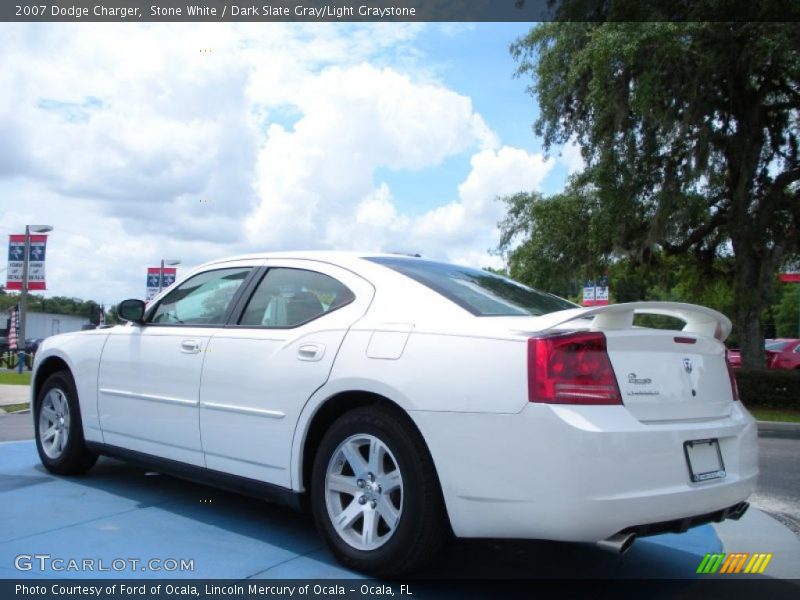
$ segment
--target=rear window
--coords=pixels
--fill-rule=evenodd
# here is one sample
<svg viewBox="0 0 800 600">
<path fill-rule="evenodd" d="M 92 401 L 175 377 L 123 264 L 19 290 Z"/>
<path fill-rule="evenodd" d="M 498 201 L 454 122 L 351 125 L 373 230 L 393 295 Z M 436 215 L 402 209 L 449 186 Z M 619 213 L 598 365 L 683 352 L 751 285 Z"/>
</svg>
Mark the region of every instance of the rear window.
<svg viewBox="0 0 800 600">
<path fill-rule="evenodd" d="M 537 316 L 566 309 L 577 308 L 574 304 L 551 294 L 541 292 L 523 285 L 512 280 L 486 271 L 431 261 L 390 257 L 371 257 L 366 260 L 385 266 L 410 278 L 428 287 L 477 316 Z"/>
</svg>

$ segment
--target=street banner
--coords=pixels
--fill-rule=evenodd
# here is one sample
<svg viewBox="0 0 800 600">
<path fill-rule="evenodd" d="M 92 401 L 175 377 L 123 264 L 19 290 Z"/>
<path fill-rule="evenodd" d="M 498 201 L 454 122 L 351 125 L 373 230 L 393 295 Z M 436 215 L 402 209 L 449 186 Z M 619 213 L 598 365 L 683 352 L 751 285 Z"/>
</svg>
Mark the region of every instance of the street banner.
<svg viewBox="0 0 800 600">
<path fill-rule="evenodd" d="M 779 275 L 780 281 L 784 283 L 800 283 L 800 272 L 786 272 Z"/>
<path fill-rule="evenodd" d="M 19 308 L 17 304 L 11 309 L 10 314 L 9 333 L 8 338 L 9 350 L 17 350 L 19 334 Z"/>
<path fill-rule="evenodd" d="M 610 296 L 608 278 L 607 276 L 603 276 L 596 280 L 589 280 L 585 283 L 583 288 L 582 305 L 587 307 L 596 306 L 603 306 L 608 305 Z"/>
<path fill-rule="evenodd" d="M 41 234 L 31 234 L 30 239 L 30 248 L 28 268 L 28 290 L 46 290 L 45 273 L 45 255 L 47 235 Z M 25 234 L 9 235 L 9 244 L 7 278 L 6 290 L 22 290 L 24 256 Z"/>
<path fill-rule="evenodd" d="M 608 277 L 603 275 L 596 283 L 594 298 L 594 305 L 599 306 L 609 305 L 609 294 Z"/>
<path fill-rule="evenodd" d="M 162 271 L 160 267 L 148 267 L 147 271 L 146 296 L 146 301 L 149 302 L 159 293 L 159 281 Z M 161 290 L 165 289 L 174 283 L 176 279 L 176 273 L 177 269 L 174 267 L 165 267 L 163 270 L 163 281 L 161 285 Z"/>
<path fill-rule="evenodd" d="M 582 306 L 595 306 L 595 282 L 589 279 L 584 285 L 583 289 L 583 293 Z"/>
</svg>

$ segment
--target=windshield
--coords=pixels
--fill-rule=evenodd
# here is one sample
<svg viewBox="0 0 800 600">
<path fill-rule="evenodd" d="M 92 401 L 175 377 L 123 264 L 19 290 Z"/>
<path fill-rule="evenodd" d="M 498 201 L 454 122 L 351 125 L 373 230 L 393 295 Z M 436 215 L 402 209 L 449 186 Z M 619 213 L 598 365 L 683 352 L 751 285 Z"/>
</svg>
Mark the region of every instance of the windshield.
<svg viewBox="0 0 800 600">
<path fill-rule="evenodd" d="M 770 341 L 765 344 L 765 350 L 776 351 L 778 352 L 784 350 L 788 346 L 790 342 L 786 341 Z"/>
<path fill-rule="evenodd" d="M 367 259 L 392 269 L 428 287 L 477 316 L 537 316 L 562 310 L 576 308 L 576 305 L 556 296 L 530 288 L 507 278 L 486 271 L 448 264 L 407 258 L 383 257 L 372 257 Z"/>
</svg>

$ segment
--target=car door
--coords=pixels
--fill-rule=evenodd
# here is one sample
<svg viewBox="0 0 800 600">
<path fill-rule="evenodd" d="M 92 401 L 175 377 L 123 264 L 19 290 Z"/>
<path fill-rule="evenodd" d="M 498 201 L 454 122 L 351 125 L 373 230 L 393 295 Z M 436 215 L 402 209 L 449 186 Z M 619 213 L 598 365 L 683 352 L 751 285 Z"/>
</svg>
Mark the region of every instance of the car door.
<svg viewBox="0 0 800 600">
<path fill-rule="evenodd" d="M 374 293 L 372 286 L 362 278 L 340 267 L 309 260 L 270 260 L 249 298 L 243 299 L 232 324 L 211 337 L 203 370 L 200 394 L 200 424 L 206 463 L 209 468 L 286 487 L 291 486 L 289 469 L 293 436 L 298 417 L 308 398 L 327 380 L 340 345 L 349 327 L 365 313 Z"/>
<path fill-rule="evenodd" d="M 170 291 L 148 309 L 144 324 L 131 324 L 111 330 L 101 358 L 98 382 L 98 407 L 104 443 L 164 458 L 202 466 L 204 461 L 200 439 L 198 407 L 201 370 L 210 337 L 225 323 L 240 286 L 254 270 L 255 264 L 227 264 L 223 267 L 217 267 L 195 274 Z"/>
</svg>

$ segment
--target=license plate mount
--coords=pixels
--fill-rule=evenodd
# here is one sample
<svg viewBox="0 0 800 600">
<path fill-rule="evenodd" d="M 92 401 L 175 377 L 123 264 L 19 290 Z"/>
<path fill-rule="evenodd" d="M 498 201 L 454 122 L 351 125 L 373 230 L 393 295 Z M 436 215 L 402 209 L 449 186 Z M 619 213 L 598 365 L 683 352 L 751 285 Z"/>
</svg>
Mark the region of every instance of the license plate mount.
<svg viewBox="0 0 800 600">
<path fill-rule="evenodd" d="M 691 480 L 696 483 L 717 479 L 724 478 L 726 473 L 722 456 L 717 438 L 693 440 L 684 442 L 684 451 Z"/>
</svg>

